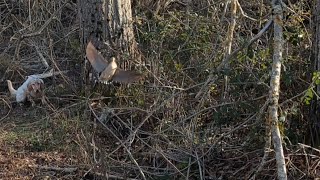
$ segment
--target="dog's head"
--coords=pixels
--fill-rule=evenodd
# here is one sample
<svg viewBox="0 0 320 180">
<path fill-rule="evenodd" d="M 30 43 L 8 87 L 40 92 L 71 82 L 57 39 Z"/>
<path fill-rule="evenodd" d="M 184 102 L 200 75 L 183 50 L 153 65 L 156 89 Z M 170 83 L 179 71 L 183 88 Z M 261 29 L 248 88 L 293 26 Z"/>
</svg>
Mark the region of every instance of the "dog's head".
<svg viewBox="0 0 320 180">
<path fill-rule="evenodd" d="M 28 91 L 30 92 L 41 93 L 43 91 L 44 87 L 44 82 L 43 80 L 38 78 L 39 79 L 35 79 L 31 81 L 28 85 Z"/>
</svg>

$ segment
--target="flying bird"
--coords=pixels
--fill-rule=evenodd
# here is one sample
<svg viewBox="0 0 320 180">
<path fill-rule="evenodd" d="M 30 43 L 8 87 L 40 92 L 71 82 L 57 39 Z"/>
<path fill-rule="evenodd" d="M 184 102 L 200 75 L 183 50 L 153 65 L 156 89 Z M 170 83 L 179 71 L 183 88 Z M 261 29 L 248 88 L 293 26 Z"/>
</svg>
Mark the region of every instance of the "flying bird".
<svg viewBox="0 0 320 180">
<path fill-rule="evenodd" d="M 143 77 L 143 75 L 135 71 L 125 70 L 118 68 L 115 57 L 112 57 L 108 63 L 104 58 L 97 50 L 91 42 L 90 40 L 89 42 L 86 49 L 86 55 L 88 59 L 94 70 L 95 70 L 99 73 L 101 73 L 99 77 L 99 81 L 106 83 L 106 82 L 111 81 L 110 80 L 128 84 L 139 80 Z"/>
</svg>

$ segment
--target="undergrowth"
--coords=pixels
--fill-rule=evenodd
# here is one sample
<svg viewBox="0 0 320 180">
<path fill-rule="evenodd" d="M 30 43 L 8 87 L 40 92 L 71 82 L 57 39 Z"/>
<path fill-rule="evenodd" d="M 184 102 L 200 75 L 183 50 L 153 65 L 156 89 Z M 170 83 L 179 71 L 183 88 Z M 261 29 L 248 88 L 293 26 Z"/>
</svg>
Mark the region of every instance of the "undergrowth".
<svg viewBox="0 0 320 180">
<path fill-rule="evenodd" d="M 25 160 L 21 167 L 32 165 L 27 174 L 20 168 L 16 168 L 18 177 L 37 177 L 48 172 L 38 166 L 78 167 L 77 171 L 68 174 L 58 173 L 52 176 L 68 179 L 102 177 L 104 173 L 115 176 L 140 179 L 142 173 L 149 179 L 247 179 L 254 173 L 262 158 L 265 141 L 265 123 L 270 73 L 272 61 L 272 31 L 269 31 L 249 47 L 241 51 L 231 61 L 229 67 L 215 73 L 216 80 L 210 84 L 209 93 L 196 97 L 209 76 L 220 64 L 224 57 L 227 30 L 230 17 L 228 12 L 224 14 L 224 2 L 196 1 L 188 8 L 178 3 L 172 3 L 154 14 L 155 6 L 151 1 L 141 2 L 134 6 L 134 22 L 135 36 L 146 63 L 147 75 L 144 81 L 132 85 L 100 84 L 93 89 L 89 97 L 83 96 L 81 68 L 84 64 L 84 48 L 79 41 L 79 22 L 77 22 L 77 3 L 71 1 L 67 3 L 59 1 L 4 3 L 0 3 L 2 29 L 0 36 L 1 112 L 1 141 L 5 147 L 2 151 L 13 150 L 4 157 Z M 310 46 L 307 33 L 310 29 L 301 25 L 301 20 L 289 15 L 286 31 L 286 52 L 284 56 L 280 98 L 281 114 L 289 119 L 281 124 L 281 130 L 286 139 L 286 154 L 292 153 L 292 166 L 302 171 L 296 171 L 288 168 L 290 178 L 303 177 L 307 167 L 300 164 L 299 159 L 294 153 L 311 147 L 295 145 L 307 136 L 307 120 L 303 116 L 303 101 L 297 95 L 309 87 L 307 71 L 310 65 L 307 57 Z M 35 73 L 41 73 L 47 69 L 44 61 L 57 71 L 68 71 L 59 75 L 46 79 L 46 95 L 50 104 L 33 107 L 12 106 L 12 99 L 8 98 L 5 79 L 11 79 L 16 87 L 23 82 L 25 76 Z M 251 39 L 263 26 L 266 20 L 252 21 L 239 15 L 232 49 L 238 48 Z M 248 16 L 257 18 L 269 11 L 269 6 L 258 0 L 252 2 L 240 1 Z M 275 179 L 275 160 L 270 157 L 259 177 L 266 179 Z M 297 3 L 295 7 L 303 12 L 309 12 L 310 8 Z M 43 161 L 29 161 L 36 156 L 41 157 L 43 153 L 47 154 Z M 20 36 L 39 31 L 39 34 L 18 40 Z M 225 84 L 225 76 L 229 77 L 229 83 Z M 19 154 L 25 156 L 31 159 L 19 158 Z M 315 177 L 315 173 L 309 173 L 309 177 Z M 50 24 L 41 29 L 47 21 Z"/>
</svg>

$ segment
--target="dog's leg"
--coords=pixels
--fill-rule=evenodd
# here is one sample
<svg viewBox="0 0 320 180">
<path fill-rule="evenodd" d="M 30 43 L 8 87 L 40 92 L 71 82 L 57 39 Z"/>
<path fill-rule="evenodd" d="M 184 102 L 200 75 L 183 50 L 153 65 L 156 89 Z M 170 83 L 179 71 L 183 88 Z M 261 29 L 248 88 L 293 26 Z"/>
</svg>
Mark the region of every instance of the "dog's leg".
<svg viewBox="0 0 320 180">
<path fill-rule="evenodd" d="M 47 103 L 44 93 L 42 93 L 41 96 L 41 104 L 44 105 Z"/>
<path fill-rule="evenodd" d="M 31 93 L 27 93 L 27 99 L 31 104 L 33 108 L 35 106 L 35 102 L 30 94 Z"/>
</svg>

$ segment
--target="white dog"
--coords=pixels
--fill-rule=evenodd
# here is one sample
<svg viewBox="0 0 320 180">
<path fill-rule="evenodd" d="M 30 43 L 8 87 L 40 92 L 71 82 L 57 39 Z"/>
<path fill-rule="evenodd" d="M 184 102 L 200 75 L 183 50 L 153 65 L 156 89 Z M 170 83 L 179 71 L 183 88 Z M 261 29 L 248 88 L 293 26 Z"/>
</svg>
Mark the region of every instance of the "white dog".
<svg viewBox="0 0 320 180">
<path fill-rule="evenodd" d="M 44 87 L 44 82 L 42 79 L 35 75 L 30 75 L 32 76 L 28 76 L 27 80 L 16 90 L 13 88 L 12 83 L 10 80 L 7 80 L 8 86 L 8 88 L 12 97 L 15 97 L 17 102 L 20 103 L 22 103 L 26 101 L 27 100 L 31 102 L 33 107 L 35 105 L 34 100 L 35 99 L 40 99 L 40 97 L 43 103 L 44 97 L 44 91 L 43 93 Z"/>
</svg>

